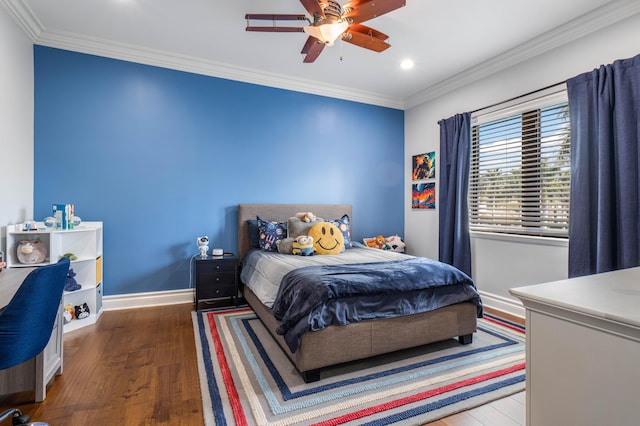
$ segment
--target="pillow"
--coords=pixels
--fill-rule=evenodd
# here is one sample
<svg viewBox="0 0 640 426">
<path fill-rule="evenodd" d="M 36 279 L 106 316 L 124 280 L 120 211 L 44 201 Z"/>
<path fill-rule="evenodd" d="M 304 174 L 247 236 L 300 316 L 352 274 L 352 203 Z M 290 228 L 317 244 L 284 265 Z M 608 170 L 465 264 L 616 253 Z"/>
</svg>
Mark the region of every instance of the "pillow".
<svg viewBox="0 0 640 426">
<path fill-rule="evenodd" d="M 314 248 L 316 253 L 320 255 L 337 255 L 344 251 L 344 239 L 343 235 L 337 227 L 331 222 L 326 221 L 324 222 L 319 222 L 313 225 L 309 231 L 309 236 L 313 237 L 314 241 Z"/>
<path fill-rule="evenodd" d="M 328 220 L 332 223 L 342 232 L 344 239 L 344 245 L 345 249 L 348 248 L 352 248 L 353 246 L 351 238 L 350 220 L 349 216 L 346 214 L 339 219 L 333 220 Z"/>
<path fill-rule="evenodd" d="M 252 219 L 254 220 L 247 220 L 248 226 L 248 231 L 250 246 L 250 248 L 258 248 L 260 247 L 259 242 L 259 235 L 260 233 L 256 219 Z"/>
<path fill-rule="evenodd" d="M 305 222 L 297 217 L 290 217 L 287 222 L 287 229 L 288 237 L 294 239 L 301 235 L 308 235 L 308 232 L 314 224 L 325 221 L 321 218 L 316 218 L 316 220 L 312 222 Z"/>
<path fill-rule="evenodd" d="M 287 222 L 267 221 L 263 220 L 259 217 L 257 217 L 257 223 L 259 231 L 259 236 L 258 240 L 260 248 L 265 251 L 274 252 L 278 252 L 277 243 L 278 241 L 287 237 Z"/>
</svg>

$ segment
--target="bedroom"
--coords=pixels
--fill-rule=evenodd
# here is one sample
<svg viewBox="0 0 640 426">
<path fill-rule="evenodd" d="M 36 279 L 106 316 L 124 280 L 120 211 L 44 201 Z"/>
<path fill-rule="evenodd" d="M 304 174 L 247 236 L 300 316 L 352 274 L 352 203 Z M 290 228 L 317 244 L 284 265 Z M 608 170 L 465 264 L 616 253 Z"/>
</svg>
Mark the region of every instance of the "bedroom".
<svg viewBox="0 0 640 426">
<path fill-rule="evenodd" d="M 404 111 L 221 80 L 44 47 L 35 47 L 2 9 L 2 64 L 0 74 L 2 125 L 3 198 L 0 222 L 4 225 L 47 215 L 51 202 L 73 201 L 84 220 L 103 220 L 108 231 L 105 238 L 105 306 L 134 303 L 139 293 L 150 293 L 154 303 L 190 301 L 188 258 L 195 251 L 194 238 L 206 232 L 214 243 L 232 251 L 235 247 L 235 205 L 241 202 L 314 202 L 325 187 L 332 189 L 323 201 L 353 203 L 358 236 L 400 233 L 415 254 L 437 258 L 437 218 L 429 212 L 411 212 L 409 206 L 408 166 L 411 155 L 438 149 L 438 120 L 462 111 L 483 107 L 543 87 L 606 63 L 636 55 L 640 18 L 637 14 L 504 69 L 482 77 Z M 513 286 L 564 278 L 566 274 L 566 247 L 484 239 L 474 240 L 475 277 L 488 304 L 520 314 L 519 306 L 506 290 Z M 155 106 L 165 94 L 171 104 L 203 102 L 193 87 L 219 93 L 236 89 L 253 101 L 255 115 L 262 118 L 254 128 L 245 124 L 246 103 L 239 102 L 229 108 L 226 102 L 212 105 L 209 114 L 230 113 L 212 124 L 188 109 L 178 125 L 143 134 L 151 145 L 140 147 L 121 144 L 115 157 L 109 157 L 108 148 L 118 141 L 105 136 L 108 127 L 119 136 L 139 137 L 131 123 L 117 124 L 130 111 L 114 111 L 102 101 L 90 101 L 96 93 L 81 91 L 101 79 L 95 90 L 108 93 L 125 79 L 140 85 L 136 101 Z M 304 139 L 316 121 L 306 114 L 322 114 L 322 120 L 347 125 L 343 136 L 326 135 L 329 145 L 305 146 Z M 53 96 L 65 97 L 65 112 L 83 125 L 62 127 L 42 116 L 41 105 Z M 300 170 L 309 151 L 323 149 L 328 177 L 309 181 Z M 192 148 L 197 153 L 183 154 L 186 130 L 207 142 Z M 367 120 L 370 125 L 361 136 L 366 146 L 347 144 L 362 127 L 348 124 Z M 95 143 L 87 145 L 85 124 L 104 124 L 91 135 Z M 65 154 L 59 157 L 65 168 L 48 161 L 49 148 Z M 294 128 L 286 127 L 278 120 L 293 113 L 299 120 Z M 253 143 L 249 149 L 234 144 L 240 133 Z M 166 82 L 166 93 L 152 92 L 151 82 Z M 50 66 L 59 70 L 54 83 L 43 71 Z M 155 124 L 175 110 L 158 110 Z M 520 259 L 536 259 L 545 269 Z M 45 92 L 62 86 L 68 93 Z M 107 66 L 113 81 L 100 74 Z M 294 152 L 296 162 L 282 161 Z M 215 141 L 202 135 L 216 132 Z M 338 147 L 348 148 L 340 158 Z M 265 135 L 274 146 L 267 149 Z M 337 117 L 349 116 L 345 124 Z M 261 125 L 271 123 L 267 133 Z M 291 201 L 291 193 L 302 194 Z M 300 99 L 306 108 L 298 108 Z M 281 105 L 274 108 L 274 98 Z"/>
</svg>

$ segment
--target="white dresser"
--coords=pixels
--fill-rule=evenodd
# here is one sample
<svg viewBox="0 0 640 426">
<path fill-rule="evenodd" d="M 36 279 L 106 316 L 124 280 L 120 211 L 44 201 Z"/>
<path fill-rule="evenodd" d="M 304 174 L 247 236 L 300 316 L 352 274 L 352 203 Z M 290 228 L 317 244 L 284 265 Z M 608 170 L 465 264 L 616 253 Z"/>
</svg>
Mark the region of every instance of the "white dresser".
<svg viewBox="0 0 640 426">
<path fill-rule="evenodd" d="M 526 309 L 527 344 L 526 421 L 527 426 L 575 425 L 586 426 L 623 426 L 640 424 L 640 267 L 624 270 L 511 289 L 511 293 L 522 301 Z"/>
</svg>

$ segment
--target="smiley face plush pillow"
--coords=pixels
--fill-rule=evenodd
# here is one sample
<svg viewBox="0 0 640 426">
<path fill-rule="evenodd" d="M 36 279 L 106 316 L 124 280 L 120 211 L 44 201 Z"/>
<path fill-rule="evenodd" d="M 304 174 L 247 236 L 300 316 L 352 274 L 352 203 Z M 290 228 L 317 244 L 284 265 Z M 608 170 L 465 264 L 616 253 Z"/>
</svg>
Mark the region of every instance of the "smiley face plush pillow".
<svg viewBox="0 0 640 426">
<path fill-rule="evenodd" d="M 333 223 L 327 222 L 319 222 L 311 227 L 308 232 L 309 236 L 313 237 L 314 241 L 314 246 L 316 254 L 325 255 L 333 255 L 340 254 L 344 249 L 344 237 L 341 231 Z"/>
</svg>

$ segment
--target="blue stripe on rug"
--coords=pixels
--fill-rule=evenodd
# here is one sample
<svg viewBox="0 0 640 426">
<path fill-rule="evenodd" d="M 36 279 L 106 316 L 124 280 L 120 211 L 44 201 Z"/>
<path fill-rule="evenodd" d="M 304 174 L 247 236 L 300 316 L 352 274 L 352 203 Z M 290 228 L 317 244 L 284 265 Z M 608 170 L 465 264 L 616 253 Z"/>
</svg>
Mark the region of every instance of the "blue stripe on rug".
<svg viewBox="0 0 640 426">
<path fill-rule="evenodd" d="M 226 419 L 224 415 L 222 400 L 218 391 L 218 386 L 213 369 L 214 362 L 211 357 L 211 353 L 205 329 L 204 318 L 203 314 L 196 315 L 197 316 L 200 333 L 200 340 L 202 348 L 205 372 L 207 378 L 209 394 L 211 400 L 214 419 L 216 425 L 226 425 Z"/>
<path fill-rule="evenodd" d="M 525 381 L 525 374 L 521 374 L 498 382 L 492 383 L 486 386 L 468 391 L 408 410 L 401 413 L 397 413 L 382 419 L 378 419 L 367 423 L 363 423 L 359 426 L 383 426 L 407 420 L 419 415 L 425 414 L 465 400 L 485 394 L 518 383 Z"/>
<path fill-rule="evenodd" d="M 526 330 L 526 327 L 522 325 L 491 314 L 485 313 L 484 312 L 483 316 L 498 323 L 507 324 L 507 325 L 523 332 L 523 334 Z"/>
</svg>

